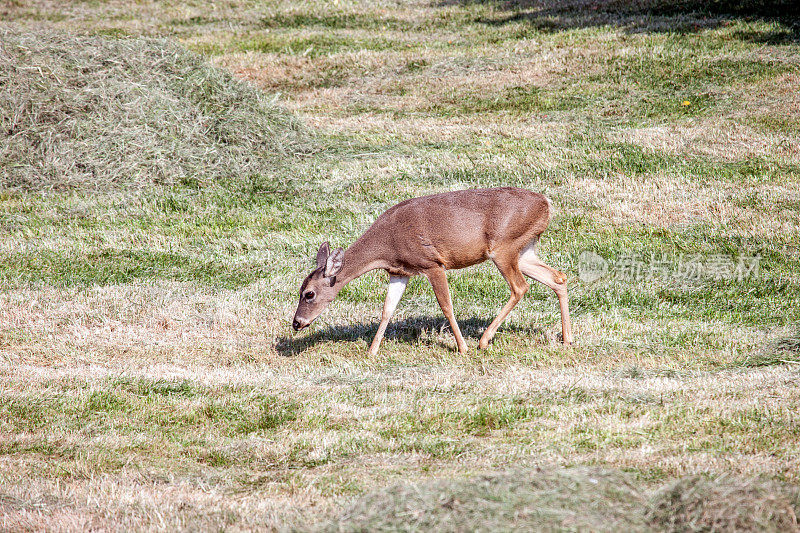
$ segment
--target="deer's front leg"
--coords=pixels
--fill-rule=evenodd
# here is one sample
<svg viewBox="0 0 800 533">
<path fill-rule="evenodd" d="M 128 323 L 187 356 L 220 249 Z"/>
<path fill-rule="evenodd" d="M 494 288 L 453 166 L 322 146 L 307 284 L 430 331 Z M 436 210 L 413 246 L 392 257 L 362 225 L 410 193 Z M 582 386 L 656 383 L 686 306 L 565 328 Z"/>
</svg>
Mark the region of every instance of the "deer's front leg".
<svg viewBox="0 0 800 533">
<path fill-rule="evenodd" d="M 447 318 L 450 324 L 452 330 L 460 353 L 465 354 L 467 351 L 467 347 L 455 318 L 454 314 L 446 276 L 446 272 L 444 268 L 435 268 L 425 272 L 425 274 L 432 286 L 438 302 L 444 314 Z"/>
<path fill-rule="evenodd" d="M 379 327 L 369 349 L 369 355 L 376 355 L 386 330 L 388 324 L 395 311 L 398 304 L 403 295 L 410 278 L 406 276 L 390 276 L 390 281 Z"/>
</svg>

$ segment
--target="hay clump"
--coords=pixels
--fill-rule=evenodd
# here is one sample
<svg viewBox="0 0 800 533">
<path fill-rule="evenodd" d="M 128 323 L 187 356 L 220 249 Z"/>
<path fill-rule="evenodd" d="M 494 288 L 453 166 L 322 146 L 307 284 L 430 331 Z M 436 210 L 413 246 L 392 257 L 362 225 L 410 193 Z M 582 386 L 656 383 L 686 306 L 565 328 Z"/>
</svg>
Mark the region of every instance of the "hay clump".
<svg viewBox="0 0 800 533">
<path fill-rule="evenodd" d="M 391 531 L 440 531 L 455 532 L 478 531 L 609 531 L 646 532 L 666 531 L 719 532 L 736 531 L 800 532 L 800 486 L 769 480 L 728 476 L 711 479 L 693 475 L 680 478 L 658 488 L 638 481 L 620 470 L 580 467 L 561 468 L 549 467 L 530 471 L 494 473 L 469 479 L 442 479 L 412 484 L 399 484 L 364 495 L 349 506 L 337 519 L 317 526 L 316 531 L 333 532 Z"/>
<path fill-rule="evenodd" d="M 256 88 L 205 62 L 201 57 L 166 40 L 138 38 L 119 39 L 77 36 L 51 31 L 25 32 L 0 24 L 0 188 L 22 190 L 140 188 L 154 184 L 203 184 L 222 179 L 244 179 L 268 171 L 290 155 L 307 149 L 307 141 L 297 120 Z"/>
<path fill-rule="evenodd" d="M 766 480 L 722 477 L 712 481 L 699 476 L 688 476 L 675 481 L 656 492 L 648 513 L 648 521 L 662 531 L 699 532 L 703 531 L 736 532 L 748 531 L 771 532 L 799 532 L 798 516 L 800 512 L 800 487 Z"/>
<path fill-rule="evenodd" d="M 641 531 L 646 529 L 642 509 L 646 502 L 624 473 L 585 468 L 539 469 L 531 471 L 491 474 L 465 480 L 443 480 L 414 484 L 400 484 L 367 495 L 359 499 L 337 519 L 320 527 L 319 531 L 338 532 L 371 531 L 561 531 L 565 530 L 616 531 Z"/>
</svg>

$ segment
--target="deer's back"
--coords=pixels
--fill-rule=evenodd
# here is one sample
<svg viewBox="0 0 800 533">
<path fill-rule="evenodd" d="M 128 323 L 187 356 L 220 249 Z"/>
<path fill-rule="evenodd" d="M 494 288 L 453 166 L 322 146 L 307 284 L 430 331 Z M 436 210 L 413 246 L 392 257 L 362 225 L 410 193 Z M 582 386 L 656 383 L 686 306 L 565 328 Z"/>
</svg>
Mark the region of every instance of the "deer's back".
<svg viewBox="0 0 800 533">
<path fill-rule="evenodd" d="M 462 268 L 484 261 L 499 247 L 523 247 L 537 238 L 546 228 L 551 216 L 550 203 L 544 195 L 524 189 L 507 187 L 503 188 L 463 190 L 410 199 L 395 205 L 379 217 L 365 235 L 370 234 L 386 248 L 386 253 L 396 264 L 396 271 L 423 270 L 438 264 L 447 268 Z"/>
</svg>

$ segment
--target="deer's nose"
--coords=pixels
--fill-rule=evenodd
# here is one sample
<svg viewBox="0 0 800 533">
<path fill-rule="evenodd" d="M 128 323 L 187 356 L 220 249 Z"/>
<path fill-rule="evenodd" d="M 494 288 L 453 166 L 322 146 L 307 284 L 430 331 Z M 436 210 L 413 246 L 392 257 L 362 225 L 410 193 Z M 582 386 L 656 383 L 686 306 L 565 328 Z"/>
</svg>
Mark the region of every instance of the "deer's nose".
<svg viewBox="0 0 800 533">
<path fill-rule="evenodd" d="M 305 327 L 307 324 L 302 323 L 302 322 L 295 318 L 293 321 L 293 330 L 298 331 Z"/>
</svg>

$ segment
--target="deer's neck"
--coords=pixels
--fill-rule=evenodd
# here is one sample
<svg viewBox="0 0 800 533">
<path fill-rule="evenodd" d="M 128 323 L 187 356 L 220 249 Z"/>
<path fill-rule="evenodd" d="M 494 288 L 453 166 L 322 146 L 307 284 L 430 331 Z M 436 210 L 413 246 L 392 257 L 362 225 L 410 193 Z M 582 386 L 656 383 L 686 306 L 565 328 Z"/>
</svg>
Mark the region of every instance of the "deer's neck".
<svg viewBox="0 0 800 533">
<path fill-rule="evenodd" d="M 337 276 L 336 286 L 340 289 L 354 279 L 372 270 L 379 268 L 384 268 L 386 263 L 379 252 L 379 248 L 367 232 L 352 244 L 344 253 L 342 270 Z"/>
</svg>

